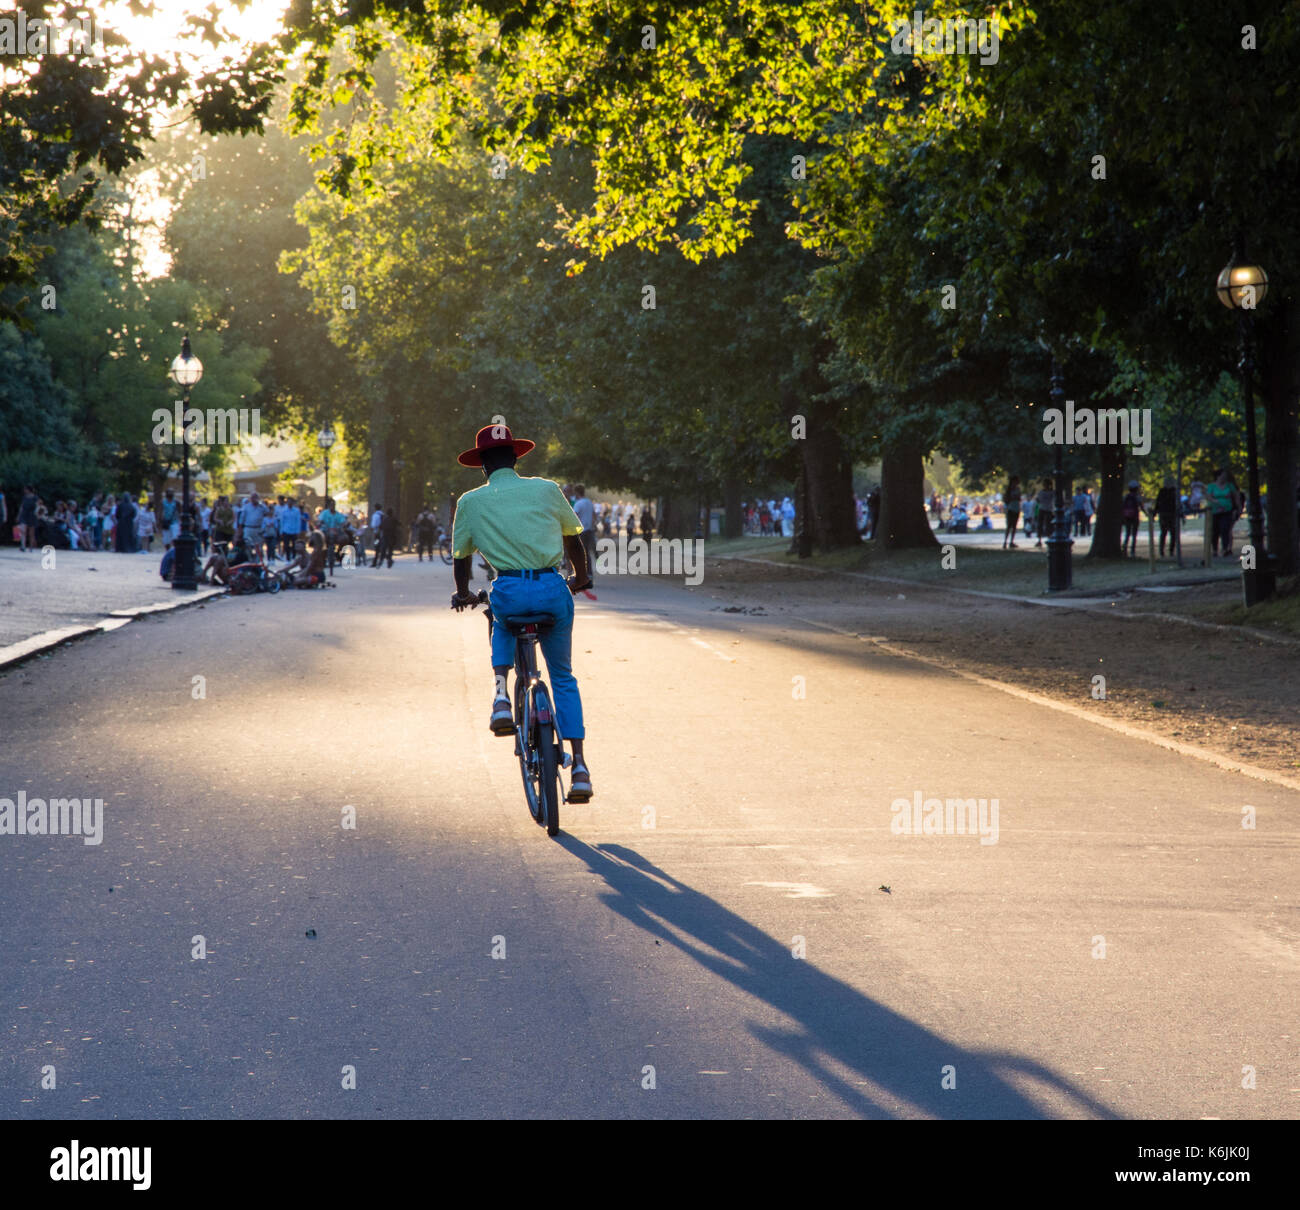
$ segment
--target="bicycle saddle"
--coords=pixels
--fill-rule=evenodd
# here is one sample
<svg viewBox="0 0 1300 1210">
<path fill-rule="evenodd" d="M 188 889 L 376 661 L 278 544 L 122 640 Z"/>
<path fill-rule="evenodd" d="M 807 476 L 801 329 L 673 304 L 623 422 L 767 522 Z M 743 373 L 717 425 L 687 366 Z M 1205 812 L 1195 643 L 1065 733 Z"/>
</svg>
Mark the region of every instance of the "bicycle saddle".
<svg viewBox="0 0 1300 1210">
<path fill-rule="evenodd" d="M 512 634 L 518 633 L 525 627 L 531 625 L 536 626 L 539 633 L 552 628 L 556 620 L 553 615 L 545 613 L 513 615 L 503 618 L 502 622 Z"/>
</svg>

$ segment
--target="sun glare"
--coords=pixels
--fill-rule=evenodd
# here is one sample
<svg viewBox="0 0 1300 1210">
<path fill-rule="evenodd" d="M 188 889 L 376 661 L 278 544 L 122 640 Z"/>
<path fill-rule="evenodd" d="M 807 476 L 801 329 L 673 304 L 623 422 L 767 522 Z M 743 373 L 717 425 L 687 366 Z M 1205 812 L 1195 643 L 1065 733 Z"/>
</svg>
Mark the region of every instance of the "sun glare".
<svg viewBox="0 0 1300 1210">
<path fill-rule="evenodd" d="M 129 40 L 132 47 L 149 53 L 170 54 L 180 52 L 205 62 L 223 57 L 242 44 L 267 41 L 279 32 L 288 0 L 253 0 L 242 8 L 234 3 L 217 3 L 219 13 L 217 28 L 224 41 L 218 48 L 186 36 L 186 21 L 190 16 L 202 13 L 209 6 L 206 0 L 155 0 L 145 13 L 133 13 L 126 2 L 108 3 L 96 9 L 97 19 Z"/>
</svg>

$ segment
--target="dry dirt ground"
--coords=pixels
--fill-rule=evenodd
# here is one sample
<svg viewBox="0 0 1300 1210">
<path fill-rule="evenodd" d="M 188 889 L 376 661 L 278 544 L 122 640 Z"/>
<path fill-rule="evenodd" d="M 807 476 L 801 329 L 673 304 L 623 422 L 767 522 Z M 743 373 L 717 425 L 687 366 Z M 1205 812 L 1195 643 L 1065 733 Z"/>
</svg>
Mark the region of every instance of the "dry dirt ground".
<svg viewBox="0 0 1300 1210">
<path fill-rule="evenodd" d="M 930 587 L 885 584 L 804 569 L 709 558 L 702 590 L 717 599 L 717 609 L 791 615 L 867 635 L 887 637 L 891 643 L 951 666 L 1003 681 L 1293 778 L 1300 776 L 1300 731 L 1296 726 L 1300 699 L 1300 643 L 1269 641 L 1243 633 L 1184 625 L 1157 617 L 1120 617 L 1117 613 L 1174 611 L 1169 597 L 1139 594 L 1110 606 L 1081 601 L 1079 608 L 1026 604 L 962 595 Z M 1180 594 L 1201 618 L 1215 601 L 1240 589 L 1219 585 Z M 936 728 L 961 727 L 938 699 L 934 704 Z M 1105 701 L 1093 699 L 1093 676 L 1105 676 Z M 1081 720 L 1081 741 L 1089 729 Z"/>
</svg>

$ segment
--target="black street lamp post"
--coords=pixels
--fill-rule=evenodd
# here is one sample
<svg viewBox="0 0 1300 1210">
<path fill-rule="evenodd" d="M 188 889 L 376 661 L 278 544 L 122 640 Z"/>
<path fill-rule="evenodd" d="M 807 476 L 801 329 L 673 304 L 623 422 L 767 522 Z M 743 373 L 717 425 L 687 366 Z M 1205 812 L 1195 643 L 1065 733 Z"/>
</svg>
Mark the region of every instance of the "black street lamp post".
<svg viewBox="0 0 1300 1210">
<path fill-rule="evenodd" d="M 1238 370 L 1241 382 L 1247 434 L 1250 542 L 1253 549 L 1254 567 L 1243 567 L 1243 598 L 1248 608 L 1274 595 L 1276 588 L 1276 573 L 1271 556 L 1266 551 L 1259 479 L 1258 450 L 1253 388 L 1254 363 L 1251 337 L 1254 310 L 1267 294 L 1268 278 L 1263 268 L 1247 260 L 1243 237 L 1238 235 L 1235 241 L 1232 259 L 1219 275 L 1216 285 L 1216 293 L 1223 304 L 1237 313 L 1239 336 Z"/>
<path fill-rule="evenodd" d="M 1069 514 L 1064 497 L 1064 433 L 1055 448 L 1055 505 L 1051 535 L 1047 541 L 1048 552 L 1049 592 L 1067 591 L 1072 585 L 1072 538 L 1070 534 Z M 1050 397 L 1052 406 L 1063 416 L 1065 404 L 1062 370 L 1054 357 L 1052 363 Z"/>
<path fill-rule="evenodd" d="M 195 590 L 197 586 L 195 551 L 196 539 L 191 511 L 190 476 L 188 449 L 188 416 L 191 387 L 201 379 L 203 371 L 202 363 L 191 351 L 189 335 L 183 338 L 181 353 L 171 362 L 170 375 L 184 391 L 181 434 L 182 464 L 182 485 L 181 528 L 175 544 L 175 556 L 172 585 L 175 590 Z"/>
<path fill-rule="evenodd" d="M 336 435 L 331 425 L 327 422 L 318 434 L 317 439 L 318 446 L 324 452 L 324 497 L 328 509 L 330 496 L 328 480 L 329 474 L 330 449 L 336 440 Z M 327 532 L 326 537 L 328 572 L 332 576 L 333 568 L 333 547 Z"/>
</svg>

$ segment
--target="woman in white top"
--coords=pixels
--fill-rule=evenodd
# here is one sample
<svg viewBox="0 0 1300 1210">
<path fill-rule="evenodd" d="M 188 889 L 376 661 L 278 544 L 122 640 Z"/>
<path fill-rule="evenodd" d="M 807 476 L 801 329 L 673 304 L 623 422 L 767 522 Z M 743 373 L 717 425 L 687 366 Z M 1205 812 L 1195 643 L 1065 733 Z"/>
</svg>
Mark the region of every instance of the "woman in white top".
<svg viewBox="0 0 1300 1210">
<path fill-rule="evenodd" d="M 150 553 L 151 542 L 156 526 L 156 520 L 152 511 L 146 502 L 141 502 L 138 507 L 135 525 L 139 548 L 139 553 Z"/>
</svg>

